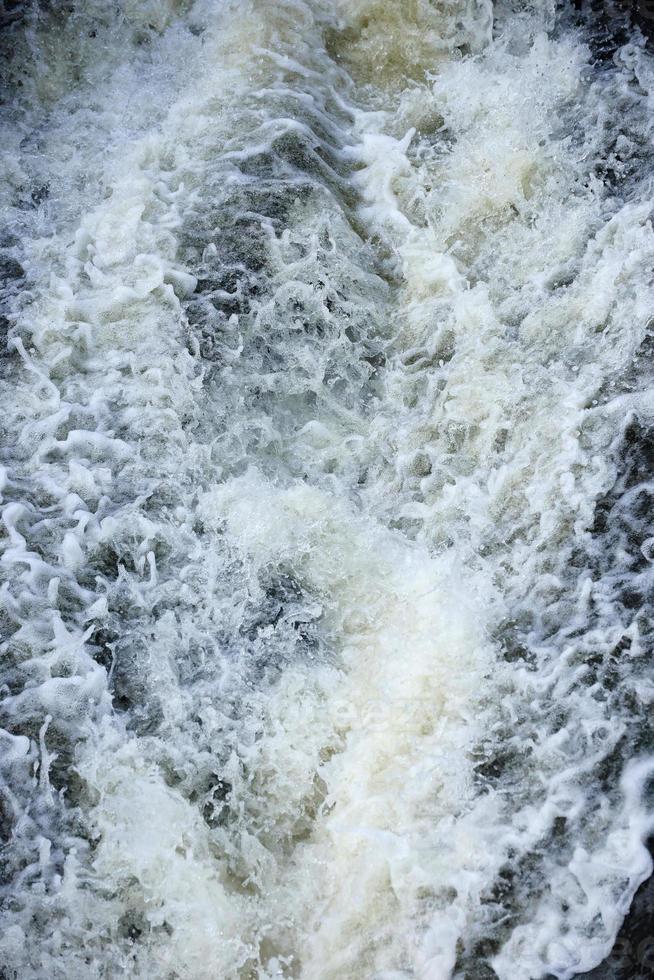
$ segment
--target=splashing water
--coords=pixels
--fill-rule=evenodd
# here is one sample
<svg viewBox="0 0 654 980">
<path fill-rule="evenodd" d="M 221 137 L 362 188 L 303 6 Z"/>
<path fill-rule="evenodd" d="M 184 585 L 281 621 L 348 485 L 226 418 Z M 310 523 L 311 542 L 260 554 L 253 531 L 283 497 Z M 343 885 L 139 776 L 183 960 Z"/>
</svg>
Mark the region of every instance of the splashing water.
<svg viewBox="0 0 654 980">
<path fill-rule="evenodd" d="M 638 885 L 650 874 L 654 763 L 652 641 L 654 406 L 651 383 L 654 238 L 651 223 L 654 62 L 637 30 L 611 42 L 588 20 L 545 3 L 405 0 L 76 0 L 5 5 L 0 254 L 2 489 L 0 776 L 1 980 L 289 978 L 343 980 L 572 978 L 606 958 Z"/>
</svg>

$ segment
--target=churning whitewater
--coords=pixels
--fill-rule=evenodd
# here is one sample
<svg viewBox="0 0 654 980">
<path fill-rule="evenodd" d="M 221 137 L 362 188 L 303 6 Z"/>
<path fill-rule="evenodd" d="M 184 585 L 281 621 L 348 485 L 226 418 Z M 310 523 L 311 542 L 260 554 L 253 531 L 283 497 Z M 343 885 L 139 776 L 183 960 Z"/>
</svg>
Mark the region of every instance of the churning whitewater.
<svg viewBox="0 0 654 980">
<path fill-rule="evenodd" d="M 1 980 L 273 980 L 404 980 L 572 978 L 606 958 L 638 886 L 652 871 L 646 841 L 654 826 L 653 636 L 654 354 L 654 59 L 636 28 L 610 46 L 610 25 L 542 0 L 28 0 L 4 5 L 0 258 L 2 486 L 0 700 Z"/>
</svg>

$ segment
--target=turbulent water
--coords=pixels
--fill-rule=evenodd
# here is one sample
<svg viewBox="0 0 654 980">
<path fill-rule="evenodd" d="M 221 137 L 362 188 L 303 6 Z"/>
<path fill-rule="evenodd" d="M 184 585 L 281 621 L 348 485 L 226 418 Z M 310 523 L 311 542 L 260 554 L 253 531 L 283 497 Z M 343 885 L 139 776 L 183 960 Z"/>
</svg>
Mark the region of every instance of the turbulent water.
<svg viewBox="0 0 654 980">
<path fill-rule="evenodd" d="M 2 502 L 0 697 L 0 976 L 5 980 L 255 980 L 403 980 L 572 978 L 607 957 L 638 885 L 652 872 L 646 841 L 654 826 L 654 731 L 651 724 L 654 569 L 654 230 L 654 58 L 636 29 L 612 36 L 604 20 L 547 4 L 502 0 L 37 0 L 3 5 L 0 205 Z"/>
</svg>

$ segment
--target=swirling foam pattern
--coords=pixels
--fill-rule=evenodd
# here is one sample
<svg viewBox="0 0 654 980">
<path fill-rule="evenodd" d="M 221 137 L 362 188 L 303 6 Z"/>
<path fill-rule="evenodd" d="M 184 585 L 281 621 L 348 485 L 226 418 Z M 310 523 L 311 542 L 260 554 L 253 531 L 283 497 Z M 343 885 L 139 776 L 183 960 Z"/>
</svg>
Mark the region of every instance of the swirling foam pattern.
<svg viewBox="0 0 654 980">
<path fill-rule="evenodd" d="M 1 980 L 255 980 L 403 980 L 572 978 L 606 957 L 637 887 L 650 873 L 654 762 L 652 646 L 654 406 L 651 369 L 654 242 L 651 223 L 654 63 L 637 31 L 616 43 L 610 59 L 587 23 L 547 3 L 476 0 L 39 0 L 4 5 L 0 260 L 2 507 L 0 694 Z"/>
</svg>

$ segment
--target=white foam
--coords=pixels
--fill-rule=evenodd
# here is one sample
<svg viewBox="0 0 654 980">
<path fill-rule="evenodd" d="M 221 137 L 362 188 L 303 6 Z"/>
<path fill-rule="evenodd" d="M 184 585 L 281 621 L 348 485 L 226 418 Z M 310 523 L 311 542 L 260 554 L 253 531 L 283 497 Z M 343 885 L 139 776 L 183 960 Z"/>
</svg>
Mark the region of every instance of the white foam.
<svg viewBox="0 0 654 980">
<path fill-rule="evenodd" d="M 622 105 L 634 147 L 648 135 L 650 56 L 632 45 L 596 78 L 576 33 L 555 26 L 550 7 L 512 13 L 495 4 L 495 42 L 487 5 L 402 3 L 121 4 L 119 15 L 99 0 L 21 34 L 12 70 L 23 123 L 6 118 L 6 225 L 19 237 L 29 285 L 11 303 L 10 354 L 1 401 L 9 451 L 3 461 L 2 611 L 11 641 L 4 645 L 2 783 L 14 838 L 2 956 L 23 977 L 394 977 L 440 978 L 492 968 L 500 978 L 576 975 L 607 955 L 633 894 L 652 866 L 643 842 L 652 831 L 644 718 L 654 693 L 646 672 L 647 622 L 620 597 L 634 565 L 621 515 L 634 526 L 639 489 L 618 481 L 624 417 L 652 421 L 647 369 L 637 358 L 649 331 L 653 252 L 648 183 L 635 172 L 628 192 L 605 187 L 598 167 L 610 157 L 611 115 Z M 602 536 L 599 501 L 613 492 L 615 537 Z M 45 193 L 51 195 L 28 212 L 23 186 Z M 648 570 L 636 567 L 632 586 L 646 591 Z M 649 563 L 646 527 L 638 554 Z"/>
</svg>

